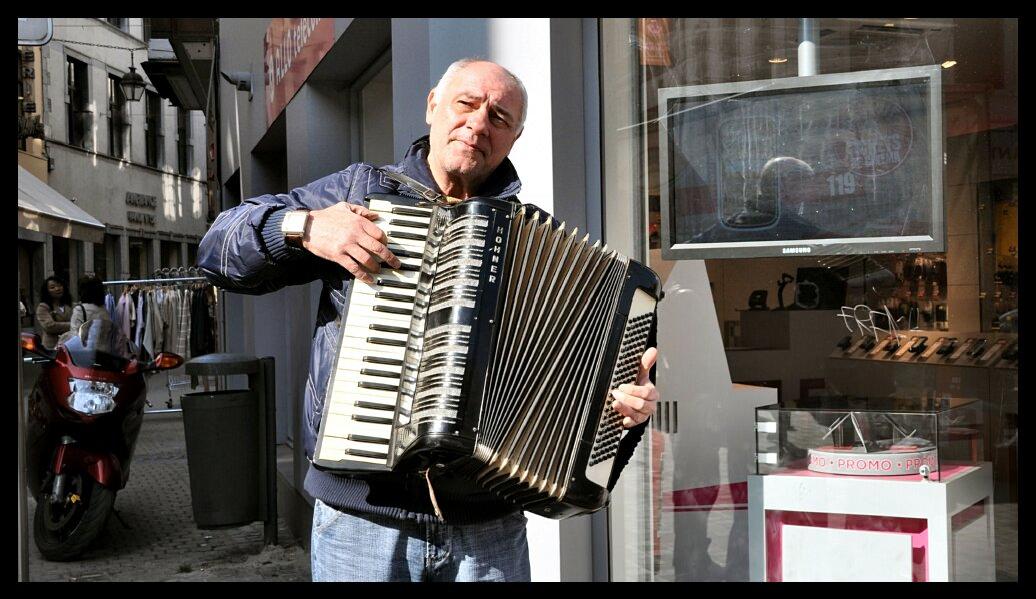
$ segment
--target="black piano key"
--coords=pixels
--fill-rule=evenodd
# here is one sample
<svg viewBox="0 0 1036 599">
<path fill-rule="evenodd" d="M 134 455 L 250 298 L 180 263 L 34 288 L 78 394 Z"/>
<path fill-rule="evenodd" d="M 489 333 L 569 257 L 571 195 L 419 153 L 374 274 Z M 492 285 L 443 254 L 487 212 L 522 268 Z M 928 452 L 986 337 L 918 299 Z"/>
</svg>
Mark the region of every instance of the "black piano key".
<svg viewBox="0 0 1036 599">
<path fill-rule="evenodd" d="M 373 323 L 368 326 L 371 330 L 401 334 L 409 334 L 410 331 L 409 327 L 402 327 Z"/>
<path fill-rule="evenodd" d="M 347 434 L 346 439 L 351 441 L 369 443 L 389 445 L 391 440 L 382 438 L 365 435 L 351 434 Z"/>
<path fill-rule="evenodd" d="M 383 277 L 378 277 L 376 280 L 377 284 L 384 287 L 388 287 L 404 289 L 417 289 L 417 283 L 387 279 Z"/>
<path fill-rule="evenodd" d="M 363 388 L 386 391 L 393 392 L 398 392 L 399 388 L 398 385 L 392 385 L 388 384 L 362 381 L 358 383 L 359 387 Z"/>
<path fill-rule="evenodd" d="M 394 405 L 381 404 L 374 402 L 364 401 L 355 401 L 354 404 L 357 407 L 375 410 L 390 411 L 394 411 L 395 407 Z"/>
<path fill-rule="evenodd" d="M 425 241 L 428 237 L 426 235 L 415 233 L 400 231 L 395 231 L 391 233 L 391 236 L 396 238 L 420 241 Z"/>
<path fill-rule="evenodd" d="M 373 305 L 373 310 L 377 312 L 382 312 L 395 314 L 408 315 L 412 315 L 414 309 L 409 308 L 381 305 Z"/>
<path fill-rule="evenodd" d="M 424 256 L 423 252 L 418 252 L 397 247 L 389 247 L 388 249 L 395 255 L 398 257 L 415 258 L 423 258 Z"/>
<path fill-rule="evenodd" d="M 395 206 L 391 208 L 391 214 L 398 214 L 404 216 L 410 216 L 430 218 L 432 211 L 400 206 Z"/>
<path fill-rule="evenodd" d="M 410 296 L 408 295 L 381 291 L 375 293 L 375 299 L 385 299 L 391 301 L 395 301 L 413 303 L 414 301 L 414 296 Z"/>
<path fill-rule="evenodd" d="M 368 337 L 366 340 L 368 343 L 382 345 L 394 346 L 398 347 L 402 347 L 406 346 L 406 341 L 402 340 L 389 339 L 373 337 Z"/>
<path fill-rule="evenodd" d="M 393 269 L 396 270 L 403 271 L 416 272 L 421 270 L 421 265 L 415 265 L 402 263 L 398 269 Z"/>
<path fill-rule="evenodd" d="M 393 425 L 393 418 L 387 418 L 368 416 L 364 415 L 354 414 L 351 419 L 360 422 L 378 424 L 382 424 Z"/>
<path fill-rule="evenodd" d="M 360 375 L 371 376 L 398 379 L 400 378 L 400 373 L 396 372 L 379 370 L 373 369 L 360 369 Z"/>
<path fill-rule="evenodd" d="M 387 453 L 381 453 L 356 449 L 348 448 L 344 450 L 343 449 L 343 453 L 360 457 L 364 457 L 380 459 L 387 459 Z"/>
<path fill-rule="evenodd" d="M 404 364 L 403 360 L 399 359 L 387 358 L 375 356 L 364 356 L 361 361 L 377 364 L 400 366 Z"/>
<path fill-rule="evenodd" d="M 428 226 L 427 223 L 422 223 L 413 221 L 397 219 L 390 219 L 389 222 L 390 225 L 407 227 L 423 229 L 427 229 Z"/>
</svg>

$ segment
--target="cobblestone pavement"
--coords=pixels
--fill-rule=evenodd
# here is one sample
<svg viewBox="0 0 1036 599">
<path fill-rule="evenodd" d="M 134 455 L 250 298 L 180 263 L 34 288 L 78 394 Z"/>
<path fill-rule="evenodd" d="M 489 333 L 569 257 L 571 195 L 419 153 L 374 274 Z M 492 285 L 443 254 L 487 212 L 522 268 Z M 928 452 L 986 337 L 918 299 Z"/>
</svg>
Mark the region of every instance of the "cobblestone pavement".
<svg viewBox="0 0 1036 599">
<path fill-rule="evenodd" d="M 297 542 L 281 518 L 279 522 L 278 546 L 264 547 L 262 521 L 235 528 L 212 530 L 198 530 L 193 520 L 182 416 L 178 413 L 145 415 L 127 486 L 117 495 L 115 506 L 119 518 L 110 517 L 105 531 L 78 561 L 62 563 L 44 561 L 32 540 L 31 521 L 29 527 L 29 581 L 310 581 L 309 556 Z M 36 504 L 30 497 L 28 509 L 30 519 Z"/>
</svg>

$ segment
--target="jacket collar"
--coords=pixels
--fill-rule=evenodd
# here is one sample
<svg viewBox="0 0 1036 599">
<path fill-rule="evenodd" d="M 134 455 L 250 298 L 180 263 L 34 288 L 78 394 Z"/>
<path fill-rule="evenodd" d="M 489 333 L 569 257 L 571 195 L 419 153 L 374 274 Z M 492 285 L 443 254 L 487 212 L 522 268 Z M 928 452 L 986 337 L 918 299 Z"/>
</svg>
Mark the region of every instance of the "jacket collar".
<svg viewBox="0 0 1036 599">
<path fill-rule="evenodd" d="M 396 165 L 405 174 L 428 186 L 437 192 L 442 193 L 433 176 L 428 165 L 429 141 L 429 136 L 425 135 L 413 142 L 401 162 Z M 517 195 L 521 188 L 521 182 L 513 165 L 507 157 L 490 176 L 483 185 L 478 196 L 483 198 L 502 199 Z"/>
</svg>

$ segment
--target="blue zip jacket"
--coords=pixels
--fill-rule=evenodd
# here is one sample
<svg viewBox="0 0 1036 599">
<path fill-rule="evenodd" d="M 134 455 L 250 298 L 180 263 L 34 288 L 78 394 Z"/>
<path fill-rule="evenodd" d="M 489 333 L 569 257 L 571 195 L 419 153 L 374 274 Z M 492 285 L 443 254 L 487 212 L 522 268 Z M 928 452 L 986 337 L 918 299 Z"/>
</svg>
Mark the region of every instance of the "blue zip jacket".
<svg viewBox="0 0 1036 599">
<path fill-rule="evenodd" d="M 418 192 L 393 181 L 366 163 L 358 163 L 285 194 L 269 194 L 252 198 L 220 214 L 202 240 L 198 251 L 198 264 L 211 283 L 228 291 L 256 295 L 271 292 L 286 286 L 322 281 L 305 392 L 302 429 L 302 440 L 307 458 L 312 460 L 330 374 L 337 353 L 339 328 L 347 310 L 352 274 L 339 265 L 284 244 L 280 228 L 286 211 L 294 208 L 323 209 L 343 200 L 360 206 L 370 193 L 396 193 L 418 197 Z M 423 521 L 436 520 L 426 480 L 421 476 L 392 473 L 349 475 L 320 470 L 311 465 L 303 486 L 310 495 L 334 507 L 370 514 Z M 448 474 L 432 478 L 436 499 L 447 522 L 458 524 L 479 522 L 516 512 L 517 507 Z M 428 136 L 415 141 L 400 162 L 380 169 L 400 172 L 440 192 L 427 164 Z M 506 159 L 482 186 L 480 197 L 514 201 L 522 185 L 511 162 Z M 628 460 L 646 425 L 633 428 L 620 445 L 618 459 Z"/>
</svg>

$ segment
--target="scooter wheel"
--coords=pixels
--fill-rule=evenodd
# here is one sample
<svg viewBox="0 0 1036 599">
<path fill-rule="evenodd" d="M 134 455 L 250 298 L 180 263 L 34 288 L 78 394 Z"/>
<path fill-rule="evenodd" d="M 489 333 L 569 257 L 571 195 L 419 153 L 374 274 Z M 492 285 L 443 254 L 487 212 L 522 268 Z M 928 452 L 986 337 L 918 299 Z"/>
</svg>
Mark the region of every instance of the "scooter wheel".
<svg viewBox="0 0 1036 599">
<path fill-rule="evenodd" d="M 34 542 L 44 558 L 51 561 L 67 561 L 77 559 L 103 530 L 113 507 L 115 495 L 114 491 L 104 487 L 85 474 L 69 472 L 64 497 L 56 504 L 51 502 L 52 482 L 38 494 L 34 518 Z"/>
</svg>

